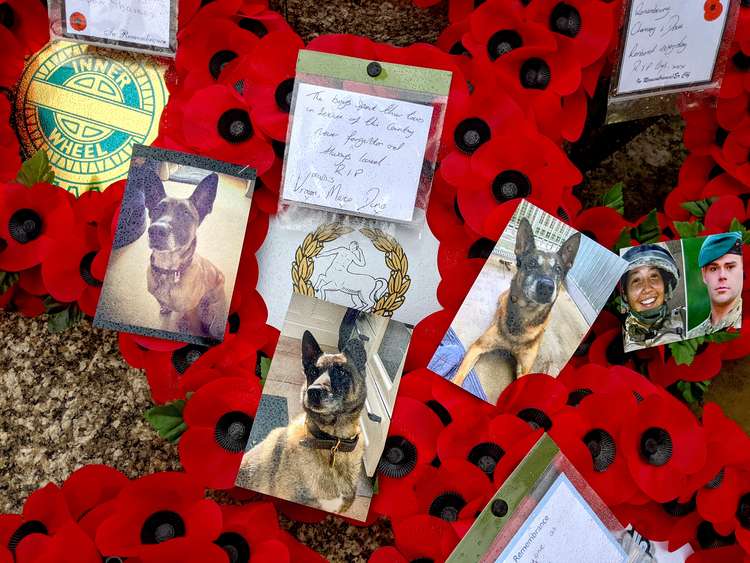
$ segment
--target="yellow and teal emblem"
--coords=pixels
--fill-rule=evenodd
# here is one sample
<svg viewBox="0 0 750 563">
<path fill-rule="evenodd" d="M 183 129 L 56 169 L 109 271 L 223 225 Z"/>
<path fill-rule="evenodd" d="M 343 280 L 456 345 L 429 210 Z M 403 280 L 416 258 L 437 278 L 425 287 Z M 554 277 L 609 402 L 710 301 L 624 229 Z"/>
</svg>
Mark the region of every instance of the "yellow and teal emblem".
<svg viewBox="0 0 750 563">
<path fill-rule="evenodd" d="M 104 189 L 110 184 L 127 176 L 132 146 L 136 144 L 150 144 L 157 136 L 160 117 L 168 96 L 164 80 L 165 67 L 145 57 L 64 41 L 58 41 L 50 44 L 30 59 L 19 83 L 15 103 L 16 126 L 27 158 L 40 149 L 46 150 L 55 175 L 55 183 L 78 195 L 90 189 Z"/>
</svg>

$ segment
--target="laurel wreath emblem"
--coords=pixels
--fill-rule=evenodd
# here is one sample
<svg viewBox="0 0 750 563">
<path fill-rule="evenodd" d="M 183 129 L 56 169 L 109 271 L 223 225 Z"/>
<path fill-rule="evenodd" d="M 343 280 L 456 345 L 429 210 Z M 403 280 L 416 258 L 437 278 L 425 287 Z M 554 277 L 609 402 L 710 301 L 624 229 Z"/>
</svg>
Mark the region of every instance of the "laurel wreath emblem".
<svg viewBox="0 0 750 563">
<path fill-rule="evenodd" d="M 385 264 L 391 270 L 385 291 L 368 312 L 387 317 L 392 316 L 394 311 L 403 305 L 411 280 L 408 274 L 408 259 L 403 249 L 396 239 L 377 228 L 362 227 L 358 230 L 370 240 L 375 248 L 384 254 Z M 315 296 L 315 290 L 310 280 L 314 272 L 314 258 L 323 250 L 324 244 L 334 240 L 353 231 L 339 222 L 322 224 L 314 231 L 307 234 L 301 245 L 297 248 L 291 270 L 291 274 L 294 291 L 305 296 Z"/>
</svg>

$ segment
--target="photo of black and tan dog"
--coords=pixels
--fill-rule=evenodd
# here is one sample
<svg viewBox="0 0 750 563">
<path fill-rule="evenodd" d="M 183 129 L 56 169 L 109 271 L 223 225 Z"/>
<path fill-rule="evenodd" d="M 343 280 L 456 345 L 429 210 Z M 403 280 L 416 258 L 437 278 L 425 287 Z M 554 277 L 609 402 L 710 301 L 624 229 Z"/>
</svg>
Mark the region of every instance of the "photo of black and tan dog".
<svg viewBox="0 0 750 563">
<path fill-rule="evenodd" d="M 495 403 L 503 390 L 515 380 L 529 373 L 544 373 L 556 376 L 574 353 L 608 299 L 625 266 L 624 261 L 608 250 L 541 209 L 523 199 L 520 203 L 472 286 L 428 365 L 429 369 L 482 399 Z"/>
<path fill-rule="evenodd" d="M 311 333 L 305 330 L 302 340 L 301 352 L 305 383 L 301 388 L 301 402 L 304 412 L 293 419 L 288 426 L 274 429 L 267 437 L 244 456 L 237 481 L 241 486 L 334 513 L 346 512 L 355 500 L 357 484 L 362 470 L 364 440 L 360 439 L 360 417 L 367 395 L 365 380 L 366 354 L 362 342 L 357 339 L 350 340 L 342 351 L 335 353 L 324 353 Z"/>
<path fill-rule="evenodd" d="M 95 326 L 202 345 L 210 345 L 223 340 L 252 200 L 255 172 L 249 168 L 179 152 L 137 145 L 133 149 L 133 155 L 119 214 L 110 257 L 94 322 Z"/>
<path fill-rule="evenodd" d="M 392 319 L 295 293 L 287 309 L 285 319 L 266 379 L 258 408 L 235 483 L 239 487 L 358 520 L 366 520 L 373 492 L 374 480 L 385 445 L 401 374 L 411 336 L 411 328 Z"/>
</svg>

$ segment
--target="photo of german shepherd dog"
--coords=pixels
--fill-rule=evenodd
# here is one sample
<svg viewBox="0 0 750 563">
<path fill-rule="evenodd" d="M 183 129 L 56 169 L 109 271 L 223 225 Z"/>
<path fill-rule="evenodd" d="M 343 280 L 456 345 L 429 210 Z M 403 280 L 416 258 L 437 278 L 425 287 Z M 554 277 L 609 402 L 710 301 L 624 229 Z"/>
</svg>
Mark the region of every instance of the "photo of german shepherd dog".
<svg viewBox="0 0 750 563">
<path fill-rule="evenodd" d="M 150 222 L 147 232 L 149 247 L 151 251 L 149 266 L 146 274 L 148 291 L 158 302 L 165 328 L 173 326 L 179 331 L 202 335 L 219 340 L 223 336 L 226 319 L 225 275 L 211 262 L 197 253 L 198 229 L 205 218 L 212 210 L 217 191 L 218 177 L 216 173 L 208 174 L 188 197 L 167 197 L 162 180 L 153 172 L 148 170 L 142 173 L 141 180 Z"/>
<path fill-rule="evenodd" d="M 491 352 L 498 352 L 510 361 L 515 379 L 530 372 L 538 354 L 544 333 L 549 323 L 552 310 L 565 277 L 572 266 L 579 248 L 581 236 L 579 232 L 570 236 L 556 252 L 547 252 L 537 249 L 531 225 L 525 217 L 520 221 L 516 238 L 515 251 L 517 270 L 511 281 L 510 288 L 500 295 L 492 324 L 485 333 L 470 345 L 452 382 L 460 386 L 481 355 Z"/>
<path fill-rule="evenodd" d="M 358 339 L 349 340 L 344 349 L 337 353 L 324 353 L 311 333 L 305 330 L 301 342 L 302 367 L 305 377 L 300 396 L 303 412 L 292 420 L 289 425 L 272 430 L 264 440 L 253 448 L 244 456 L 237 479 L 237 485 L 334 513 L 345 513 L 354 502 L 358 482 L 362 469 L 364 442 L 360 437 L 360 416 L 366 400 L 365 370 L 367 358 L 362 342 Z"/>
<path fill-rule="evenodd" d="M 528 201 L 522 199 L 459 308 L 428 365 L 429 369 L 485 401 L 496 403 L 501 394 L 512 382 L 529 373 L 541 373 L 557 376 L 578 347 L 609 298 L 626 266 L 625 260 Z"/>
</svg>

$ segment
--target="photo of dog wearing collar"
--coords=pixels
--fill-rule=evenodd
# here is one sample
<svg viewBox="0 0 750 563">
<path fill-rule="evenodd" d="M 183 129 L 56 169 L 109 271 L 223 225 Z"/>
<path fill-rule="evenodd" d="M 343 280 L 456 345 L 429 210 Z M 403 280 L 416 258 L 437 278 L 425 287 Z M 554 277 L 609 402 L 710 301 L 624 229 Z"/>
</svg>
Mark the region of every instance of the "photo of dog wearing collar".
<svg viewBox="0 0 750 563">
<path fill-rule="evenodd" d="M 228 313 L 250 209 L 254 171 L 196 156 L 136 145 L 134 151 L 104 284 L 94 324 L 103 327 L 205 345 L 223 340 Z"/>
<path fill-rule="evenodd" d="M 403 365 L 412 330 L 402 323 L 295 293 L 292 299 L 266 381 L 258 410 L 236 481 L 237 486 L 326 511 L 360 520 L 366 519 L 372 494 L 373 477 L 384 446 Z"/>
<path fill-rule="evenodd" d="M 428 366 L 431 370 L 482 399 L 495 404 L 501 393 L 512 381 L 529 373 L 544 373 L 556 376 L 574 353 L 610 296 L 626 265 L 623 259 L 524 199 L 519 205 L 457 313 Z"/>
<path fill-rule="evenodd" d="M 619 284 L 621 311 L 623 315 L 623 339 L 625 352 L 656 346 L 693 338 L 708 337 L 718 332 L 739 330 L 742 324 L 743 304 L 742 298 L 744 273 L 742 233 L 738 232 L 727 232 L 698 237 L 647 244 L 621 249 L 621 255 L 628 263 L 628 267 Z"/>
</svg>

